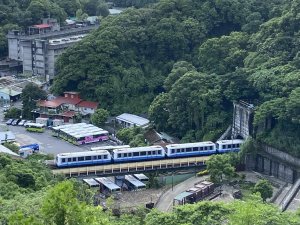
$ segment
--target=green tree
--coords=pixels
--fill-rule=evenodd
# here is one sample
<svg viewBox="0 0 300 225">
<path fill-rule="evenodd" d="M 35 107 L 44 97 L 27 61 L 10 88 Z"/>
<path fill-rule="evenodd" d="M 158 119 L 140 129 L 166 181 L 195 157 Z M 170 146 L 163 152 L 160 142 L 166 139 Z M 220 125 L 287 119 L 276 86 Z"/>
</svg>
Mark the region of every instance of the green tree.
<svg viewBox="0 0 300 225">
<path fill-rule="evenodd" d="M 10 216 L 8 220 L 8 225 L 37 225 L 41 224 L 41 221 L 39 221 L 33 216 L 26 217 L 22 212 L 18 211 L 17 211 Z"/>
<path fill-rule="evenodd" d="M 21 110 L 17 108 L 13 107 L 9 109 L 5 114 L 5 118 L 12 118 L 16 119 L 20 118 L 21 114 Z"/>
<path fill-rule="evenodd" d="M 109 112 L 107 110 L 103 109 L 97 109 L 94 114 L 93 113 L 91 117 L 91 121 L 94 125 L 99 126 L 105 125 L 103 124 L 107 121 L 109 114 Z"/>
<path fill-rule="evenodd" d="M 23 118 L 30 119 L 32 119 L 32 112 L 30 112 L 36 108 L 36 102 L 40 100 L 44 100 L 47 99 L 47 93 L 36 85 L 37 84 L 30 83 L 29 84 L 25 86 L 25 87 L 22 91 L 22 95 L 21 97 L 23 105 Z"/>
<path fill-rule="evenodd" d="M 249 200 L 245 201 L 236 200 L 230 207 L 232 210 L 229 216 L 229 220 L 228 225 L 262 225 L 266 224 L 279 225 L 295 225 L 299 224 L 299 218 L 292 214 L 288 213 L 283 213 L 277 208 L 273 205 L 268 204 L 264 204 L 259 196 L 253 195 Z"/>
<path fill-rule="evenodd" d="M 225 181 L 229 181 L 236 176 L 235 169 L 232 163 L 231 157 L 228 155 L 213 155 L 207 162 L 207 170 L 209 171 L 210 177 L 213 182 L 218 184 L 222 184 Z"/>
<path fill-rule="evenodd" d="M 42 211 L 45 221 L 50 224 L 63 225 L 69 224 L 70 225 L 80 224 L 84 224 L 84 218 L 83 213 L 84 205 L 77 200 L 76 196 L 76 192 L 74 189 L 72 181 L 64 181 L 51 188 L 48 192 L 44 199 L 42 207 Z"/>
<path fill-rule="evenodd" d="M 261 197 L 262 197 L 263 201 L 266 201 L 267 198 L 271 198 L 273 194 L 273 188 L 271 184 L 268 180 L 260 180 L 255 186 L 253 190 L 254 193 L 260 193 Z"/>
</svg>

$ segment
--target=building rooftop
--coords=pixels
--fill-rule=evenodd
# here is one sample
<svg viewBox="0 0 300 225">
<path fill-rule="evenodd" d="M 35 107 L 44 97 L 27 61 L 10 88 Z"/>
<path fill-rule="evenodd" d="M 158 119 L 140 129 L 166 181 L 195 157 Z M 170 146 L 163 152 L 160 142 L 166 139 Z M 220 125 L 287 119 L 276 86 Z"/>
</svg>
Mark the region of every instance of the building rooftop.
<svg viewBox="0 0 300 225">
<path fill-rule="evenodd" d="M 78 103 L 77 106 L 80 107 L 87 108 L 91 108 L 96 109 L 98 107 L 98 103 L 97 102 L 87 101 L 82 101 Z"/>
<path fill-rule="evenodd" d="M 88 187 L 97 187 L 101 185 L 96 181 L 93 179 L 83 179 L 83 183 L 84 182 L 90 186 Z"/>
<path fill-rule="evenodd" d="M 193 195 L 193 193 L 185 191 L 186 192 L 183 192 L 176 196 L 174 199 L 175 200 L 181 201 L 187 197 Z"/>
<path fill-rule="evenodd" d="M 63 104 L 70 104 L 75 105 L 82 101 L 81 99 L 77 98 L 61 97 L 61 96 L 51 100 L 43 100 L 38 102 L 39 106 L 53 108 L 55 108 Z"/>
<path fill-rule="evenodd" d="M 7 131 L 5 132 L 0 132 L 0 143 L 2 143 L 6 141 L 13 141 L 15 140 L 15 136 L 11 131 Z"/>
<path fill-rule="evenodd" d="M 138 126 L 142 126 L 147 125 L 150 121 L 148 119 L 132 114 L 126 113 L 124 113 L 116 117 L 117 120 L 123 121 L 128 123 L 137 125 Z"/>
<path fill-rule="evenodd" d="M 126 180 L 136 187 L 136 188 L 140 188 L 145 187 L 147 186 L 139 180 L 134 177 L 135 176 L 129 175 L 125 175 L 125 180 Z"/>
<path fill-rule="evenodd" d="M 109 13 L 112 15 L 116 15 L 121 13 L 122 12 L 124 11 L 122 9 L 118 9 L 114 8 L 113 9 L 109 9 Z"/>
<path fill-rule="evenodd" d="M 101 178 L 95 178 L 95 180 L 99 183 L 103 185 L 112 191 L 116 190 L 120 190 L 120 187 L 117 185 L 112 181 L 108 178 L 107 177 L 103 177 Z"/>
<path fill-rule="evenodd" d="M 144 180 L 145 181 L 150 179 L 145 175 L 143 174 L 134 174 L 134 178 L 135 177 L 139 180 L 143 181 Z"/>
<path fill-rule="evenodd" d="M 33 27 L 41 29 L 53 27 L 49 24 L 39 24 L 37 25 L 33 25 Z"/>
<path fill-rule="evenodd" d="M 19 158 L 19 155 L 18 154 L 14 152 L 2 145 L 0 145 L 0 153 L 9 154 L 9 155 L 18 156 Z"/>
<path fill-rule="evenodd" d="M 21 94 L 23 92 L 13 90 L 12 88 L 0 88 L 0 92 L 1 92 L 10 96 L 16 96 Z"/>
</svg>

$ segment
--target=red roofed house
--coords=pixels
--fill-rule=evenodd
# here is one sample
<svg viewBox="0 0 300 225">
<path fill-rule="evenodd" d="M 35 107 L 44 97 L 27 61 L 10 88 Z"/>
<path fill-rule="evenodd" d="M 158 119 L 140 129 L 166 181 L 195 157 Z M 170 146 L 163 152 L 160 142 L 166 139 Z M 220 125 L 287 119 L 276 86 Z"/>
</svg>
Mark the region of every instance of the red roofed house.
<svg viewBox="0 0 300 225">
<path fill-rule="evenodd" d="M 32 112 L 43 118 L 58 119 L 62 119 L 66 122 L 73 122 L 74 116 L 77 114 L 84 116 L 94 113 L 98 106 L 98 103 L 89 101 L 82 100 L 80 97 L 78 92 L 64 92 L 64 96 L 58 97 L 52 100 L 42 100 L 37 103 L 38 109 Z"/>
</svg>

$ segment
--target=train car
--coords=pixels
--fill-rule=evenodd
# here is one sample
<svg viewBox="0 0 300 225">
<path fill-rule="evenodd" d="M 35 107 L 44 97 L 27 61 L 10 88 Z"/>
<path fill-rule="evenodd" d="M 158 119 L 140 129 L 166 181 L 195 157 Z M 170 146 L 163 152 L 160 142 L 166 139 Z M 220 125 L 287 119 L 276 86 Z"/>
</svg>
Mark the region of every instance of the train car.
<svg viewBox="0 0 300 225">
<path fill-rule="evenodd" d="M 245 140 L 237 139 L 233 139 L 231 140 L 225 140 L 217 141 L 216 144 L 217 152 L 220 153 L 234 152 L 238 152 L 239 151 L 241 146 L 244 141 Z"/>
<path fill-rule="evenodd" d="M 91 151 L 104 150 L 106 150 L 111 151 L 115 149 L 119 149 L 130 148 L 130 145 L 121 145 L 117 146 L 103 146 L 95 147 L 91 147 Z"/>
<path fill-rule="evenodd" d="M 184 157 L 191 156 L 204 155 L 208 155 L 215 154 L 216 152 L 216 146 L 213 142 L 209 141 L 205 142 L 190 143 L 180 144 L 175 144 L 167 145 L 166 148 L 166 155 L 171 158 L 174 157 Z"/>
<path fill-rule="evenodd" d="M 164 158 L 165 157 L 165 153 L 164 149 L 160 146 L 148 146 L 144 147 L 139 147 L 123 149 L 117 149 L 113 150 L 112 155 L 112 157 L 114 162 L 126 162 L 133 161 L 148 160 Z"/>
<path fill-rule="evenodd" d="M 56 159 L 56 163 L 57 167 L 69 167 L 87 165 L 93 165 L 111 163 L 111 157 L 110 153 L 106 150 L 100 150 L 98 151 L 77 152 L 71 153 L 63 153 L 57 154 Z"/>
</svg>

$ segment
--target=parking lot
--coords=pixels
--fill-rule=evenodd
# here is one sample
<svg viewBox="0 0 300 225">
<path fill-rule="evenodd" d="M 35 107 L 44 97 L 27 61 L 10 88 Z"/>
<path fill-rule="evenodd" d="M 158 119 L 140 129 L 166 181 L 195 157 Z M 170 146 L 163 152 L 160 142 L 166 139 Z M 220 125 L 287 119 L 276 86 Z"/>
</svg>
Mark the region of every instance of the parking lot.
<svg viewBox="0 0 300 225">
<path fill-rule="evenodd" d="M 40 152 L 46 154 L 52 154 L 54 155 L 60 153 L 72 152 L 89 151 L 91 147 L 110 145 L 115 145 L 115 143 L 111 141 L 100 142 L 96 143 L 88 144 L 80 146 L 76 146 L 74 145 L 52 136 L 51 131 L 46 129 L 45 133 L 34 133 L 26 131 L 24 126 L 14 126 L 5 124 L 6 121 L 3 114 L 3 108 L 0 111 L 0 122 L 2 130 L 6 129 L 13 132 L 16 137 L 16 141 L 20 146 L 29 144 L 36 143 L 40 145 Z"/>
</svg>

